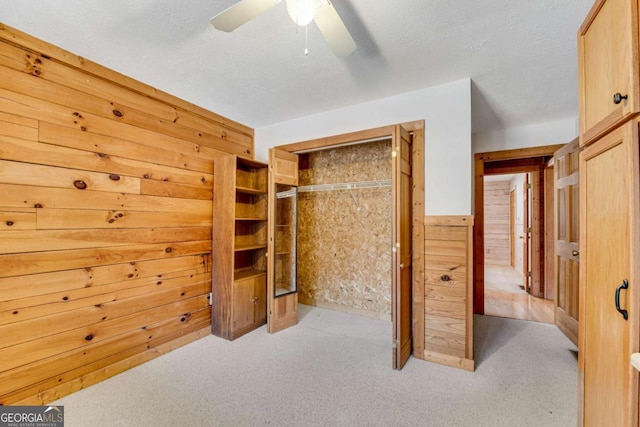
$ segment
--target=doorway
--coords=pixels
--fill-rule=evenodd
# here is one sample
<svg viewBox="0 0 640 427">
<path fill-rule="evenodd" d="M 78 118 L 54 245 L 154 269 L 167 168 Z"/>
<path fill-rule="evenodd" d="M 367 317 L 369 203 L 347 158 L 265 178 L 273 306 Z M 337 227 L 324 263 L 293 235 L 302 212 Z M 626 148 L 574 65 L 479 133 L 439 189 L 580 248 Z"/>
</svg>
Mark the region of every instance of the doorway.
<svg viewBox="0 0 640 427">
<path fill-rule="evenodd" d="M 529 233 L 533 220 L 531 213 L 531 190 L 527 183 L 531 181 L 530 173 L 484 175 L 484 219 L 485 289 L 484 296 L 485 314 L 495 316 L 549 323 L 554 323 L 554 304 L 552 299 L 532 296 L 529 284 L 528 268 L 537 268 L 531 261 L 531 243 L 536 237 L 525 239 L 525 235 Z M 553 205 L 553 191 L 550 196 L 544 198 L 545 212 Z M 539 228 L 548 229 L 546 222 Z"/>
<path fill-rule="evenodd" d="M 412 289 L 414 277 L 422 277 L 424 266 L 424 241 L 420 247 L 420 241 L 424 234 L 424 120 L 398 125 L 307 141 L 276 147 L 273 152 L 287 152 L 293 154 L 391 138 L 392 174 L 391 184 L 392 204 L 392 240 L 389 249 L 391 253 L 391 311 L 393 336 L 392 345 L 393 369 L 401 369 L 411 354 L 414 333 L 412 317 L 413 301 Z"/>
<path fill-rule="evenodd" d="M 530 206 L 523 213 L 523 217 L 531 217 L 531 225 L 526 227 L 522 235 L 527 251 L 523 253 L 523 261 L 528 267 L 523 277 L 523 286 L 530 296 L 544 297 L 545 281 L 545 246 L 544 221 L 545 205 L 544 200 L 545 190 L 545 169 L 555 153 L 565 145 L 554 145 L 548 146 L 475 154 L 474 194 L 474 211 L 475 215 L 474 236 L 474 314 L 485 314 L 485 241 L 484 182 L 485 176 L 511 174 L 529 174 L 530 179 L 521 192 Z M 528 223 L 528 218 L 524 218 L 524 223 Z"/>
</svg>

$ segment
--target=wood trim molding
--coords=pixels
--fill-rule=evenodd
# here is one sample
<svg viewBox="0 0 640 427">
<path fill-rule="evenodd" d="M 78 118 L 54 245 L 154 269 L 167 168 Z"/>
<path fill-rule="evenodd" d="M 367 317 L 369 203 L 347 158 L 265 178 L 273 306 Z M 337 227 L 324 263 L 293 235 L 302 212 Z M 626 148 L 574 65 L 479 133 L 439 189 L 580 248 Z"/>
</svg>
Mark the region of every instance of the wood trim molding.
<svg viewBox="0 0 640 427">
<path fill-rule="evenodd" d="M 600 10 L 603 6 L 606 0 L 597 0 L 589 11 L 587 16 L 580 27 L 578 32 L 578 36 L 585 35 Z"/>
<path fill-rule="evenodd" d="M 387 136 L 390 138 L 393 134 L 395 126 L 386 126 L 378 128 L 319 138 L 288 144 L 278 146 L 274 148 L 289 152 L 296 152 L 324 148 L 328 148 L 334 146 L 346 144 L 355 143 L 372 139 L 381 138 Z"/>
<path fill-rule="evenodd" d="M 558 149 L 562 148 L 565 144 L 558 144 L 554 145 L 551 145 L 518 149 L 514 149 L 490 152 L 480 153 L 475 153 L 475 160 L 481 160 L 485 162 L 501 160 L 512 160 L 529 158 L 534 157 L 552 156 Z"/>
<path fill-rule="evenodd" d="M 462 358 L 428 351 L 424 351 L 424 360 L 425 360 L 451 367 L 462 369 L 470 372 L 474 372 L 475 368 L 475 364 L 474 360 L 470 359 Z"/>
<path fill-rule="evenodd" d="M 425 235 L 424 231 L 425 219 L 425 179 L 424 120 L 419 128 L 414 129 L 412 146 L 413 150 L 412 162 L 413 192 L 412 196 L 413 210 L 413 257 L 412 261 L 413 275 L 413 346 L 414 355 L 420 355 L 424 353 L 425 324 L 424 315 L 416 317 L 416 313 L 424 313 L 425 303 L 425 291 L 424 287 L 425 279 Z"/>
</svg>

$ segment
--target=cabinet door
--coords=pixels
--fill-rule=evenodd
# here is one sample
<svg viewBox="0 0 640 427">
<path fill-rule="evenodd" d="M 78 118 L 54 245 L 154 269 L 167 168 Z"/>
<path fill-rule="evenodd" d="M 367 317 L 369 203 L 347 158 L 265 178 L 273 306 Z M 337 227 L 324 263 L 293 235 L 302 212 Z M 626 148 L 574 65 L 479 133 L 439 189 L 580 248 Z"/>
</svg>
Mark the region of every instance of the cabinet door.
<svg viewBox="0 0 640 427">
<path fill-rule="evenodd" d="M 585 426 L 635 426 L 638 422 L 637 413 L 638 373 L 630 364 L 631 354 L 638 351 L 638 303 L 639 299 L 638 266 L 638 139 L 637 124 L 634 120 L 610 133 L 583 150 L 580 156 L 580 239 L 581 243 L 579 329 L 579 378 L 583 388 L 582 417 Z M 619 308 L 627 312 L 627 318 L 616 308 L 615 297 L 619 291 Z M 628 281 L 629 289 L 620 288 L 624 281 Z"/>
<path fill-rule="evenodd" d="M 580 30 L 578 39 L 580 111 L 581 140 L 579 144 L 584 145 L 598 138 L 640 110 L 638 91 L 638 13 L 637 0 L 598 0 L 587 17 Z M 616 94 L 621 95 L 620 99 L 614 99 Z"/>
<path fill-rule="evenodd" d="M 255 309 L 254 292 L 254 279 L 248 279 L 246 280 L 238 281 L 234 282 L 232 324 L 234 335 L 240 336 L 244 329 L 254 324 Z"/>
<path fill-rule="evenodd" d="M 254 304 L 254 319 L 257 324 L 263 324 L 266 322 L 267 316 L 266 290 L 267 286 L 266 281 L 266 275 L 262 275 L 254 279 L 254 287 L 253 296 L 252 300 Z"/>
</svg>

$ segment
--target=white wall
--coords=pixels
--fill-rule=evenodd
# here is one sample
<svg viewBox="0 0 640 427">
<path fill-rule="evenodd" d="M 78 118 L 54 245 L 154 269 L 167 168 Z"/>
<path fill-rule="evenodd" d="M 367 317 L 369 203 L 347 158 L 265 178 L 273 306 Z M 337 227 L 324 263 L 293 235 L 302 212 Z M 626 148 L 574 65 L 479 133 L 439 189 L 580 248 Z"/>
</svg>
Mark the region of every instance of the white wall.
<svg viewBox="0 0 640 427">
<path fill-rule="evenodd" d="M 425 214 L 430 215 L 467 215 L 471 213 L 472 199 L 471 99 L 470 79 L 463 79 L 458 81 L 348 107 L 255 129 L 255 150 L 257 159 L 267 160 L 268 148 L 279 145 L 346 133 L 417 120 L 425 119 Z"/>
<path fill-rule="evenodd" d="M 560 144 L 564 144 L 569 142 L 578 136 L 577 121 L 575 117 L 561 120 L 505 129 L 501 130 L 476 133 L 472 134 L 472 144 L 474 153 L 478 153 L 549 145 Z"/>
</svg>

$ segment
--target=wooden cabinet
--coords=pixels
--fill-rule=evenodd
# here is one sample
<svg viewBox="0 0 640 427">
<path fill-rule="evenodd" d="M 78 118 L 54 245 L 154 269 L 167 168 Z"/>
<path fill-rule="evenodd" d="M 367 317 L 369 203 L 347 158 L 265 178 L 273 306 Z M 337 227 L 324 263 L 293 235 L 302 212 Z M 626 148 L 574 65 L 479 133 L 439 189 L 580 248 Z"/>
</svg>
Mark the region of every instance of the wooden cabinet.
<svg viewBox="0 0 640 427">
<path fill-rule="evenodd" d="M 580 109 L 580 145 L 585 145 L 602 136 L 640 111 L 638 49 L 638 0 L 597 0 L 579 31 L 578 40 Z"/>
<path fill-rule="evenodd" d="M 640 330 L 640 291 L 640 232 L 640 176 L 638 114 L 640 110 L 638 50 L 639 29 L 638 0 L 597 0 L 578 33 L 580 92 L 580 143 L 581 147 L 579 169 L 579 239 L 580 243 L 578 333 L 579 359 L 579 425 L 594 426 L 607 425 L 638 426 L 638 372 L 631 366 L 631 355 L 639 350 Z"/>
<path fill-rule="evenodd" d="M 638 424 L 638 372 L 631 366 L 631 355 L 639 350 L 640 263 L 638 246 L 640 242 L 639 189 L 640 163 L 638 157 L 638 121 L 632 120 L 583 149 L 580 155 L 580 240 L 581 244 L 579 322 L 579 373 L 582 401 L 581 410 L 583 426 L 634 426 Z"/>
<path fill-rule="evenodd" d="M 266 323 L 267 248 L 268 176 L 268 164 L 232 155 L 218 158 L 214 162 L 213 219 L 212 294 L 212 334 L 228 339 L 234 339 Z"/>
</svg>

